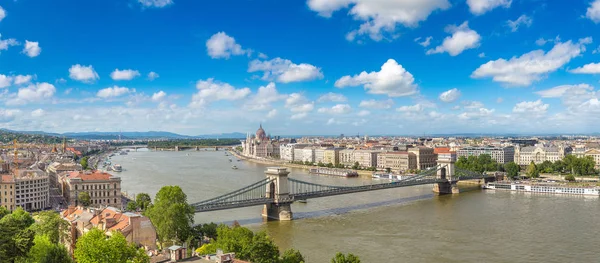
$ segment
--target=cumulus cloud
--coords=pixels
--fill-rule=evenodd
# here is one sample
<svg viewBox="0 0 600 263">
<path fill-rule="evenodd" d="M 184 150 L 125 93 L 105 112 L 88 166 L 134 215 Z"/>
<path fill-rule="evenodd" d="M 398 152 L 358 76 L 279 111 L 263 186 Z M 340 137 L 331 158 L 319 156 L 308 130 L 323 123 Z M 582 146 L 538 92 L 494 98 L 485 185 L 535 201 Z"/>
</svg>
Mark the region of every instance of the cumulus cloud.
<svg viewBox="0 0 600 263">
<path fill-rule="evenodd" d="M 287 95 L 280 94 L 277 90 L 275 83 L 272 82 L 267 85 L 259 87 L 257 93 L 249 99 L 249 100 L 244 107 L 250 110 L 263 110 L 271 108 L 271 104 L 277 101 L 286 99 Z"/>
<path fill-rule="evenodd" d="M 464 112 L 458 115 L 459 120 L 460 119 L 466 120 L 475 119 L 479 119 L 485 117 L 491 116 L 495 111 L 494 109 L 480 108 L 469 111 L 465 112 Z"/>
<path fill-rule="evenodd" d="M 306 118 L 308 114 L 305 112 L 301 113 L 298 113 L 291 116 L 290 119 L 295 120 L 302 119 Z"/>
<path fill-rule="evenodd" d="M 6 75 L 0 74 L 0 88 L 5 88 L 11 86 L 13 81 L 13 77 L 12 76 L 8 76 Z"/>
<path fill-rule="evenodd" d="M 152 8 L 162 8 L 170 5 L 173 4 L 173 0 L 138 0 L 138 1 L 143 7 Z"/>
<path fill-rule="evenodd" d="M 16 109 L 4 109 L 0 108 L 0 122 L 10 122 L 14 120 L 21 112 L 20 110 Z"/>
<path fill-rule="evenodd" d="M 439 97 L 440 100 L 444 102 L 453 102 L 457 100 L 460 97 L 461 93 L 457 88 L 453 88 L 440 94 Z"/>
<path fill-rule="evenodd" d="M 6 16 L 6 12 L 0 5 L 0 21 L 2 21 Z"/>
<path fill-rule="evenodd" d="M 41 49 L 39 46 L 39 42 L 35 42 L 26 40 L 25 43 L 24 49 L 21 52 L 32 58 L 37 56 L 41 53 Z"/>
<path fill-rule="evenodd" d="M 363 21 L 359 28 L 348 33 L 346 38 L 352 41 L 358 36 L 366 35 L 376 41 L 383 39 L 383 33 L 394 34 L 398 24 L 410 27 L 416 27 L 419 22 L 426 20 L 429 15 L 436 10 L 444 10 L 450 7 L 450 3 L 446 0 L 380 0 L 376 1 L 370 0 L 308 0 L 307 4 L 309 8 L 324 17 L 331 17 L 332 13 L 341 9 L 350 8 L 348 14 L 352 15 L 355 20 Z"/>
<path fill-rule="evenodd" d="M 410 105 L 402 106 L 396 109 L 397 111 L 404 112 L 421 112 L 426 108 L 430 108 L 430 105 L 420 104 L 416 104 L 414 105 Z"/>
<path fill-rule="evenodd" d="M 391 108 L 394 104 L 394 101 L 391 99 L 383 100 L 379 100 L 372 99 L 368 100 L 364 100 L 360 102 L 359 107 L 375 109 L 387 109 Z"/>
<path fill-rule="evenodd" d="M 14 77 L 14 84 L 16 85 L 20 85 L 30 83 L 33 78 L 33 76 L 31 75 L 18 75 Z"/>
<path fill-rule="evenodd" d="M 51 84 L 45 82 L 39 83 L 31 84 L 25 87 L 19 89 L 16 95 L 16 97 L 6 102 L 9 105 L 21 105 L 32 102 L 42 102 L 47 100 L 51 98 L 56 92 L 56 88 Z"/>
<path fill-rule="evenodd" d="M 18 43 L 17 40 L 13 38 L 6 39 L 2 39 L 1 36 L 2 36 L 0 33 L 0 51 L 7 50 L 9 47 L 19 45 L 19 41 Z"/>
<path fill-rule="evenodd" d="M 259 71 L 264 72 L 262 79 L 265 80 L 272 80 L 283 83 L 309 81 L 317 79 L 322 79 L 324 76 L 320 68 L 313 65 L 304 63 L 296 64 L 289 60 L 280 58 L 280 57 L 269 60 L 262 61 L 257 59 L 251 61 L 249 64 L 248 72 L 257 72 Z"/>
<path fill-rule="evenodd" d="M 129 93 L 133 91 L 128 88 L 124 87 L 119 87 L 115 85 L 115 86 L 102 89 L 97 92 L 96 96 L 102 98 L 112 98 L 121 96 Z"/>
<path fill-rule="evenodd" d="M 467 4 L 469 7 L 470 12 L 476 15 L 481 15 L 495 8 L 500 7 L 508 8 L 511 6 L 512 0 L 467 0 Z"/>
<path fill-rule="evenodd" d="M 531 114 L 538 115 L 546 113 L 548 108 L 549 108 L 549 104 L 545 104 L 540 100 L 536 100 L 538 101 L 524 101 L 516 104 L 512 111 L 515 113 L 526 113 Z"/>
<path fill-rule="evenodd" d="M 74 80 L 80 81 L 86 83 L 90 83 L 100 78 L 97 72 L 93 69 L 92 65 L 87 66 L 83 66 L 79 64 L 77 64 L 72 66 L 69 70 L 69 77 Z"/>
<path fill-rule="evenodd" d="M 318 102 L 343 102 L 347 101 L 347 98 L 342 94 L 330 92 L 320 96 L 317 101 Z"/>
<path fill-rule="evenodd" d="M 475 31 L 469 28 L 467 20 L 459 26 L 453 25 L 447 26 L 445 31 L 452 35 L 445 38 L 442 44 L 434 49 L 429 49 L 425 54 L 432 54 L 448 52 L 451 56 L 455 56 L 461 53 L 465 50 L 475 48 L 480 46 L 481 36 Z"/>
<path fill-rule="evenodd" d="M 42 109 L 37 109 L 31 112 L 31 116 L 35 118 L 40 117 L 45 115 L 45 111 Z"/>
<path fill-rule="evenodd" d="M 423 41 L 421 41 L 421 37 L 419 37 L 413 40 L 416 42 L 420 45 L 424 47 L 428 47 L 429 46 L 431 41 L 433 38 L 432 36 L 428 36 L 430 37 L 426 37 Z"/>
<path fill-rule="evenodd" d="M 110 75 L 113 80 L 130 80 L 140 75 L 139 71 L 130 69 L 120 70 L 118 68 L 114 70 Z"/>
<path fill-rule="evenodd" d="M 415 84 L 413 75 L 405 69 L 393 59 L 390 59 L 382 65 L 379 72 L 374 71 L 369 73 L 365 71 L 353 76 L 348 75 L 342 77 L 335 82 L 336 87 L 340 88 L 363 85 L 367 92 L 373 94 L 384 94 L 390 97 L 397 97 L 413 95 L 418 93 L 417 85 Z"/>
<path fill-rule="evenodd" d="M 478 101 L 463 101 L 462 103 L 465 109 L 475 109 L 484 107 L 484 104 Z"/>
<path fill-rule="evenodd" d="M 229 84 L 216 81 L 212 78 L 205 80 L 197 80 L 196 87 L 198 91 L 197 93 L 193 94 L 191 102 L 189 106 L 193 108 L 199 108 L 204 106 L 208 103 L 215 101 L 226 100 L 233 101 L 242 99 L 248 96 L 251 92 L 249 88 L 245 88 L 237 89 Z"/>
<path fill-rule="evenodd" d="M 338 104 L 330 108 L 321 108 L 317 111 L 321 113 L 334 114 L 346 114 L 351 112 L 351 106 L 347 104 Z"/>
<path fill-rule="evenodd" d="M 569 72 L 579 74 L 599 74 L 600 72 L 600 63 L 589 63 L 591 64 L 587 64 L 581 67 L 576 68 L 572 70 L 569 70 Z"/>
<path fill-rule="evenodd" d="M 163 91 L 161 89 L 161 91 L 154 93 L 151 98 L 152 101 L 157 102 L 161 101 L 165 98 L 167 94 Z"/>
<path fill-rule="evenodd" d="M 370 115 L 370 111 L 366 110 L 361 110 L 357 115 L 362 117 Z"/>
<path fill-rule="evenodd" d="M 592 2 L 591 2 L 589 7 L 587 8 L 586 17 L 593 21 L 595 23 L 600 23 L 600 0 L 596 0 Z"/>
<path fill-rule="evenodd" d="M 591 43 L 591 38 L 585 38 L 576 43 L 569 41 L 562 43 L 556 43 L 554 47 L 546 53 L 542 50 L 535 50 L 524 54 L 518 57 L 513 57 L 509 60 L 501 59 L 490 61 L 477 68 L 471 75 L 472 78 L 482 78 L 491 77 L 494 81 L 515 86 L 526 86 L 545 77 L 548 74 L 557 70 L 574 58 L 578 56 L 585 51 L 585 44 Z"/>
<path fill-rule="evenodd" d="M 218 32 L 210 37 L 206 42 L 207 52 L 210 57 L 214 59 L 223 58 L 227 59 L 234 55 L 242 55 L 246 54 L 250 51 L 242 49 L 241 45 L 236 43 L 235 39 L 224 32 Z"/>
<path fill-rule="evenodd" d="M 554 87 L 549 89 L 543 90 L 536 92 L 540 97 L 545 98 L 560 98 L 563 104 L 568 107 L 572 107 L 577 106 L 586 101 L 597 97 L 596 93 L 593 87 L 588 84 L 582 83 L 583 84 L 569 85 L 562 85 Z"/>
<path fill-rule="evenodd" d="M 274 109 L 270 110 L 267 114 L 267 118 L 272 118 L 276 116 L 277 114 L 277 109 Z"/>
<path fill-rule="evenodd" d="M 148 73 L 148 76 L 147 76 L 150 81 L 154 81 L 153 80 L 158 78 L 159 76 L 159 74 L 155 72 L 151 71 L 153 72 Z"/>
<path fill-rule="evenodd" d="M 512 30 L 510 31 L 514 32 L 518 31 L 519 27 L 523 25 L 529 27 L 530 27 L 533 21 L 534 20 L 530 17 L 526 15 L 522 15 L 515 20 L 514 21 L 510 20 L 507 21 L 507 26 Z"/>
</svg>

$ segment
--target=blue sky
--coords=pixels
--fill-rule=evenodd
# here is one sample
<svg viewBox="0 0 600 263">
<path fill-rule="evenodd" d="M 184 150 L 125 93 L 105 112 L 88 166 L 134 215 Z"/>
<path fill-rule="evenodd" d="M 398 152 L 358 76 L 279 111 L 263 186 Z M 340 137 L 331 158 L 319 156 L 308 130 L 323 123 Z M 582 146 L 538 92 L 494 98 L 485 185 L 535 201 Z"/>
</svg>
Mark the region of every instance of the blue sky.
<svg viewBox="0 0 600 263">
<path fill-rule="evenodd" d="M 471 132 L 476 133 L 580 133 L 597 132 L 600 107 L 597 90 L 600 70 L 600 0 L 551 1 L 529 0 L 301 0 L 294 1 L 254 0 L 188 1 L 178 0 L 59 1 L 3 0 L 0 5 L 0 127 L 19 130 L 70 131 L 137 131 L 160 130 L 192 135 L 212 133 L 254 131 L 260 122 L 271 134 L 430 134 Z"/>
</svg>

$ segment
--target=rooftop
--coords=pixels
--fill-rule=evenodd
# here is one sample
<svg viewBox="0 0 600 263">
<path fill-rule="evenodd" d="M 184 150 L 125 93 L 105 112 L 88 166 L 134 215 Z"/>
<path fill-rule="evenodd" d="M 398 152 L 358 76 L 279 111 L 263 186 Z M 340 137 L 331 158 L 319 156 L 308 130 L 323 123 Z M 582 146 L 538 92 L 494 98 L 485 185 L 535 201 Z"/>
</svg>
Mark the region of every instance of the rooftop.
<svg viewBox="0 0 600 263">
<path fill-rule="evenodd" d="M 73 179 L 78 178 L 84 181 L 94 181 L 109 180 L 109 179 L 114 176 L 110 174 L 105 172 L 97 171 L 89 172 L 91 171 L 74 171 L 69 173 L 68 177 L 69 179 Z"/>
</svg>

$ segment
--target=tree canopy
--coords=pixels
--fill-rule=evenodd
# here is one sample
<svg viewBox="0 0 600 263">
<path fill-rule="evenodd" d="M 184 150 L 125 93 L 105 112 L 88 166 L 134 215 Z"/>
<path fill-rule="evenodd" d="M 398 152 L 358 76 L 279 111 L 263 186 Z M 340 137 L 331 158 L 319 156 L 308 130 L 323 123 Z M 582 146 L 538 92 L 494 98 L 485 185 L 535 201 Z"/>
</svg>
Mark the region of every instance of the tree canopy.
<svg viewBox="0 0 600 263">
<path fill-rule="evenodd" d="M 44 211 L 37 213 L 34 217 L 36 221 L 36 224 L 32 225 L 32 229 L 35 231 L 36 235 L 46 235 L 51 243 L 59 243 L 68 232 L 70 224 L 66 221 L 61 218 L 59 213 L 52 211 Z"/>
<path fill-rule="evenodd" d="M 504 169 L 506 172 L 508 177 L 513 178 L 519 176 L 520 168 L 520 166 L 513 162 L 509 162 L 504 165 Z"/>
<path fill-rule="evenodd" d="M 478 156 L 470 156 L 466 157 L 462 156 L 459 158 L 455 164 L 457 168 L 459 168 L 477 172 L 482 173 L 486 171 L 496 171 L 501 170 L 501 166 L 487 154 L 482 154 Z"/>
<path fill-rule="evenodd" d="M 148 208 L 152 201 L 150 196 L 146 193 L 140 193 L 136 195 L 136 199 L 135 202 L 137 206 L 140 210 L 144 211 Z"/>
<path fill-rule="evenodd" d="M 78 195 L 78 199 L 81 205 L 83 205 L 85 207 L 89 206 L 91 203 L 91 198 L 89 194 L 90 193 L 84 192 L 79 192 Z"/>
<path fill-rule="evenodd" d="M 78 263 L 102 263 L 125 262 L 131 262 L 142 263 L 149 262 L 149 257 L 144 253 L 143 249 L 138 249 L 132 244 L 128 244 L 124 236 L 119 232 L 112 232 L 110 238 L 106 238 L 104 232 L 93 227 L 91 230 L 77 240 L 76 248 L 74 252 L 74 255 Z"/>
<path fill-rule="evenodd" d="M 25 259 L 30 249 L 34 244 L 34 240 L 35 232 L 29 228 L 34 222 L 34 220 L 29 213 L 19 207 L 10 214 L 5 215 L 0 221 L 0 259 L 6 260 L 6 262 L 13 262 L 18 259 Z"/>
<path fill-rule="evenodd" d="M 331 259 L 331 263 L 359 263 L 361 262 L 359 258 L 356 256 L 350 253 L 347 255 L 342 254 L 344 253 L 338 252 L 335 256 L 335 257 Z"/>
<path fill-rule="evenodd" d="M 193 207 L 188 204 L 186 195 L 179 186 L 163 186 L 155 196 L 154 203 L 147 208 L 145 215 L 149 217 L 155 227 L 161 245 L 164 241 L 171 240 L 177 240 L 182 242 L 187 239 L 191 234 L 191 228 L 193 224 L 194 211 Z"/>
</svg>

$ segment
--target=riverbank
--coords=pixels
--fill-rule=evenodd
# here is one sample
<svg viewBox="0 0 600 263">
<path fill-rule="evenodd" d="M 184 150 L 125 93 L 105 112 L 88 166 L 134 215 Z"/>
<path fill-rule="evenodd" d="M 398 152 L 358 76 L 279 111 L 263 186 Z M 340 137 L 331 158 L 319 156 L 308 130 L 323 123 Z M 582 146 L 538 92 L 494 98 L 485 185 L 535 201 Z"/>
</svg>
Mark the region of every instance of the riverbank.
<svg viewBox="0 0 600 263">
<path fill-rule="evenodd" d="M 262 159 L 258 159 L 244 156 L 233 150 L 229 150 L 228 152 L 233 155 L 237 158 L 243 160 L 256 163 L 268 165 L 274 165 L 299 169 L 309 170 L 315 166 L 310 166 L 304 165 L 294 164 L 283 161 L 272 160 Z M 360 177 L 367 178 L 372 178 L 373 171 L 357 170 L 348 169 L 357 172 Z"/>
</svg>

